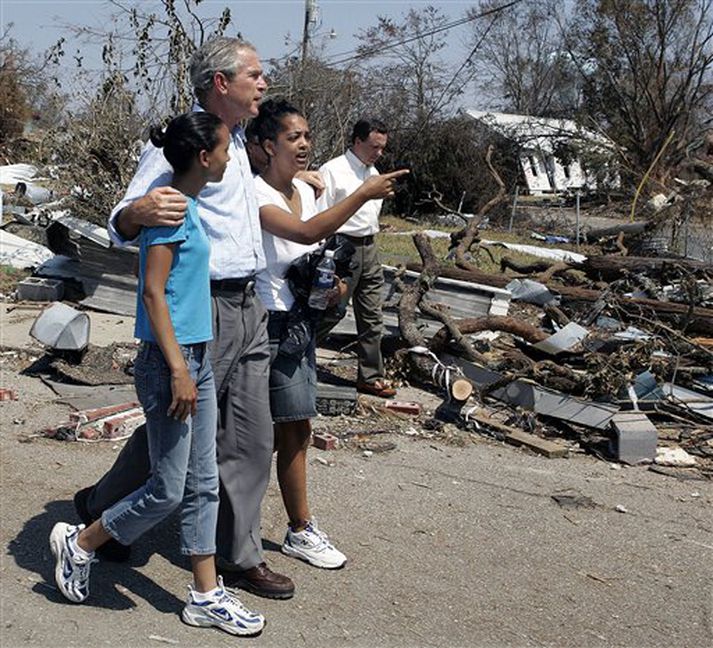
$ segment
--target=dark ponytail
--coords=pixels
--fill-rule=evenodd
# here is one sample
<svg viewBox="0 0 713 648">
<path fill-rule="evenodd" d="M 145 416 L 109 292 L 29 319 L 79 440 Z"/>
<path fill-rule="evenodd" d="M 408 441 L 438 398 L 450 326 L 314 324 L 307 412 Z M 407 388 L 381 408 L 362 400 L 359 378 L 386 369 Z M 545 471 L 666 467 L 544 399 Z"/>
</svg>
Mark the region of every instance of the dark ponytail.
<svg viewBox="0 0 713 648">
<path fill-rule="evenodd" d="M 165 130 L 161 126 L 155 125 L 150 128 L 149 137 L 151 142 L 155 147 L 159 148 L 163 148 L 165 141 Z"/>
<path fill-rule="evenodd" d="M 193 112 L 180 115 L 171 120 L 165 130 L 158 126 L 150 128 L 150 139 L 153 145 L 164 150 L 164 155 L 177 174 L 186 173 L 191 167 L 194 160 L 201 150 L 212 151 L 218 143 L 218 130 L 223 123 L 221 119 L 212 113 L 204 112 Z"/>
</svg>

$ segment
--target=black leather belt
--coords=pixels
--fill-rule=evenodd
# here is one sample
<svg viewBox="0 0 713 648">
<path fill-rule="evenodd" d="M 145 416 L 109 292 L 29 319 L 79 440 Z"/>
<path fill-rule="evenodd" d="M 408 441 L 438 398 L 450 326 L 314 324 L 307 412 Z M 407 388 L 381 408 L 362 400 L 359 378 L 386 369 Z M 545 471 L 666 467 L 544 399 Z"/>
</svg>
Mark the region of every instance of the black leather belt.
<svg viewBox="0 0 713 648">
<path fill-rule="evenodd" d="M 345 234 L 338 234 L 345 238 L 351 243 L 356 246 L 372 245 L 374 242 L 374 235 L 360 236 L 356 236 Z"/>
<path fill-rule="evenodd" d="M 210 283 L 211 291 L 231 292 L 235 293 L 240 292 L 248 292 L 253 290 L 255 283 L 255 276 L 253 275 L 241 278 L 236 278 L 215 280 L 211 280 Z"/>
</svg>

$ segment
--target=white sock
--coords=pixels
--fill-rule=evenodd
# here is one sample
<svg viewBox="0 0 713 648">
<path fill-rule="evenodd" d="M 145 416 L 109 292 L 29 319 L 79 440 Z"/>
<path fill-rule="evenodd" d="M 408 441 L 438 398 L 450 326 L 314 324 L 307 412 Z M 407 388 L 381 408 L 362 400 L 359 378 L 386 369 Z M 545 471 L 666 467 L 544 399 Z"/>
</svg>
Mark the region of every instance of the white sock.
<svg viewBox="0 0 713 648">
<path fill-rule="evenodd" d="M 213 589 L 206 592 L 200 592 L 194 588 L 192 593 L 193 597 L 196 602 L 203 602 L 217 598 L 220 593 L 222 592 L 222 588 L 218 587 Z"/>
<path fill-rule="evenodd" d="M 94 552 L 88 552 L 80 546 L 77 541 L 78 535 L 68 539 L 70 546 L 75 555 L 76 562 L 80 562 L 80 563 L 88 561 L 92 559 L 94 555 Z"/>
</svg>

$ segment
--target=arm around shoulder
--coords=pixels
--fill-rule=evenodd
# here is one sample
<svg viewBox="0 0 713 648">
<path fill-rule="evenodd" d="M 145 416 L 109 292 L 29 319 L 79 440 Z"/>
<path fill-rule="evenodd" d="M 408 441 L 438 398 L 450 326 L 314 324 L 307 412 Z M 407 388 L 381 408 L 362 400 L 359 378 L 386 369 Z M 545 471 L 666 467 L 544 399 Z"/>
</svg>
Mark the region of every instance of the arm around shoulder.
<svg viewBox="0 0 713 648">
<path fill-rule="evenodd" d="M 122 246 L 134 244 L 142 226 L 177 225 L 182 222 L 186 207 L 185 197 L 179 192 L 169 186 L 173 176 L 172 171 L 161 150 L 148 143 L 144 149 L 136 172 L 129 185 L 123 198 L 114 208 L 109 218 L 108 229 L 110 237 L 115 244 Z"/>
<path fill-rule="evenodd" d="M 187 206 L 187 199 L 181 192 L 171 187 L 156 187 L 143 196 L 129 203 L 115 213 L 112 217 L 114 230 L 124 241 L 136 239 L 142 227 L 147 226 L 178 226 L 183 222 Z"/>
</svg>

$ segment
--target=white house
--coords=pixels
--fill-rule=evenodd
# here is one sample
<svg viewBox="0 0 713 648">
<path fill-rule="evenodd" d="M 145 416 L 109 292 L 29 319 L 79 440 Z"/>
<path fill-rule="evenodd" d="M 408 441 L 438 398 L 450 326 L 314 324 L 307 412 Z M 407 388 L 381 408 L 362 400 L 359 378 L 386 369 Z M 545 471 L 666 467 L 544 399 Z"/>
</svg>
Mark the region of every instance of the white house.
<svg viewBox="0 0 713 648">
<path fill-rule="evenodd" d="M 529 193 L 535 195 L 572 191 L 580 189 L 596 189 L 596 181 L 594 173 L 584 168 L 578 155 L 574 153 L 566 165 L 554 154 L 561 145 L 571 144 L 570 151 L 574 152 L 584 146 L 604 152 L 612 147 L 611 142 L 604 136 L 585 129 L 572 120 L 534 117 L 530 116 L 466 109 L 465 114 L 487 126 L 499 135 L 513 141 L 518 145 L 520 165 Z"/>
</svg>

